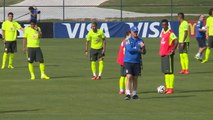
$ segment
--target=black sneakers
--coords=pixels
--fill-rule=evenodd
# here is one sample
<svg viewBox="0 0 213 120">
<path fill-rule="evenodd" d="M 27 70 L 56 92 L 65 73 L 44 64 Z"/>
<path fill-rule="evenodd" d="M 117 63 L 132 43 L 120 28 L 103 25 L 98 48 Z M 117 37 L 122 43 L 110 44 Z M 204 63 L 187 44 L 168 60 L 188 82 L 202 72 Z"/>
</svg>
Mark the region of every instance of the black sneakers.
<svg viewBox="0 0 213 120">
<path fill-rule="evenodd" d="M 130 100 L 131 98 L 131 96 L 130 95 L 126 95 L 124 99 L 126 100 Z M 136 100 L 139 99 L 138 95 L 134 95 L 133 97 L 132 95 L 132 99 Z"/>
<path fill-rule="evenodd" d="M 139 99 L 138 95 L 134 95 L 133 97 L 132 95 L 132 99 Z"/>
<path fill-rule="evenodd" d="M 124 99 L 126 100 L 130 100 L 131 98 L 131 96 L 130 95 L 126 95 Z"/>
</svg>

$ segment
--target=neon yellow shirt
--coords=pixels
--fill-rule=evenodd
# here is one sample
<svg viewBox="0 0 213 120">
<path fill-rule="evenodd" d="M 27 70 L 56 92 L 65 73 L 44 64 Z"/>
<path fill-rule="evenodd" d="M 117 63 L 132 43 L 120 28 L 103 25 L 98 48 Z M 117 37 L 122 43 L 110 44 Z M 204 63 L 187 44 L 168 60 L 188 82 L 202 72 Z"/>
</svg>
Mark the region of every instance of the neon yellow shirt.
<svg viewBox="0 0 213 120">
<path fill-rule="evenodd" d="M 209 16 L 206 21 L 206 25 L 208 28 L 208 32 L 209 36 L 213 36 L 213 16 Z"/>
<path fill-rule="evenodd" d="M 185 21 L 182 21 L 179 27 L 179 41 L 178 39 L 179 43 L 182 43 L 184 39 L 185 30 L 186 31 L 188 31 L 188 34 L 186 40 L 185 38 L 185 42 L 189 42 L 189 27 L 188 22 L 184 20 Z"/>
<path fill-rule="evenodd" d="M 24 38 L 28 39 L 27 40 L 27 47 L 33 48 L 37 48 L 40 47 L 39 33 L 37 32 L 42 30 L 38 27 L 38 31 L 30 27 L 30 26 L 26 28 L 24 34 Z"/>
<path fill-rule="evenodd" d="M 4 36 L 5 34 L 4 38 L 5 36 L 5 41 L 16 41 L 17 35 L 17 30 L 21 28 L 20 24 L 18 22 L 14 21 L 10 22 L 12 21 L 6 20 L 7 21 L 3 22 L 2 27 L 2 31 L 3 29 L 5 33 Z"/>
<path fill-rule="evenodd" d="M 95 32 L 92 31 L 94 30 L 90 30 L 88 34 L 87 35 L 86 41 L 87 39 L 87 41 L 91 41 L 91 48 L 94 49 L 101 49 L 103 46 L 103 40 L 105 37 L 104 32 L 102 30 L 98 29 L 97 30 L 96 34 Z"/>
</svg>

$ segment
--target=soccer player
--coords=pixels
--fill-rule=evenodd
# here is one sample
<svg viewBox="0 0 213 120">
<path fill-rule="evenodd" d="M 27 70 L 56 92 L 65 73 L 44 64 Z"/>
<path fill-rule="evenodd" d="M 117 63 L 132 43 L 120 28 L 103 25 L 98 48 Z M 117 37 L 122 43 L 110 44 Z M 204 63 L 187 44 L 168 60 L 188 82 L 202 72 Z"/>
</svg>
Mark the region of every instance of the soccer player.
<svg viewBox="0 0 213 120">
<path fill-rule="evenodd" d="M 142 58 L 141 54 L 145 54 L 146 52 L 144 41 L 138 37 L 138 28 L 136 26 L 132 26 L 134 27 L 131 27 L 131 36 L 130 38 L 126 40 L 125 49 L 124 61 L 124 65 L 126 70 L 126 78 L 127 76 L 126 85 L 126 93 L 125 100 L 129 100 L 131 99 L 130 92 L 131 85 L 133 85 L 133 90 L 132 95 L 133 93 L 132 99 L 137 99 L 139 98 L 137 94 L 137 83 L 138 77 L 141 72 L 141 66 Z"/>
<path fill-rule="evenodd" d="M 126 37 L 125 38 L 121 43 L 120 48 L 118 53 L 117 62 L 120 66 L 120 72 L 121 76 L 120 74 L 119 85 L 120 90 L 119 94 L 125 94 L 125 88 L 126 78 L 126 74 L 124 64 L 124 59 L 125 45 L 125 41 L 130 37 L 131 33 L 131 31 L 127 31 L 126 33 Z"/>
<path fill-rule="evenodd" d="M 195 56 L 196 59 L 202 61 L 202 55 L 206 48 L 206 38 L 205 33 L 206 31 L 204 23 L 204 15 L 200 15 L 199 18 L 199 19 L 196 24 L 196 39 L 198 43 L 199 48 L 198 52 Z"/>
<path fill-rule="evenodd" d="M 91 25 L 91 29 L 87 35 L 85 49 L 85 53 L 87 57 L 88 53 L 88 47 L 91 42 L 90 54 L 91 68 L 93 75 L 92 80 L 100 80 L 101 78 L 104 65 L 104 64 L 103 60 L 105 55 L 106 49 L 106 41 L 105 36 L 103 31 L 97 28 L 97 24 L 96 22 L 92 22 Z M 98 61 L 99 65 L 99 72 L 97 77 L 96 70 L 96 61 Z"/>
<path fill-rule="evenodd" d="M 42 34 L 40 27 L 38 27 L 36 21 L 31 21 L 30 24 L 30 26 L 25 29 L 24 37 L 23 42 L 23 51 L 25 54 L 27 50 L 28 59 L 28 66 L 31 77 L 31 80 L 35 80 L 35 77 L 33 64 L 34 60 L 36 62 L 40 62 L 40 66 L 39 64 L 41 75 L 41 79 L 51 79 L 45 73 L 45 68 L 43 55 L 40 46 L 40 42 L 39 38 L 41 38 Z M 27 46 L 27 49 L 26 48 Z"/>
<path fill-rule="evenodd" d="M 2 37 L 4 44 L 4 51 L 2 60 L 2 64 L 1 69 L 4 69 L 6 64 L 7 57 L 9 54 L 9 59 L 8 68 L 13 69 L 14 67 L 13 65 L 14 53 L 17 52 L 17 40 L 16 42 L 17 34 L 17 30 L 22 30 L 22 31 L 24 30 L 20 25 L 19 23 L 13 20 L 14 14 L 11 12 L 8 13 L 8 18 L 7 20 L 3 22 L 2 27 Z"/>
<path fill-rule="evenodd" d="M 165 82 L 166 88 L 165 93 L 167 94 L 171 94 L 175 91 L 173 90 L 174 84 L 174 57 L 175 51 L 177 47 L 178 44 L 176 35 L 174 33 L 168 26 L 168 21 L 167 19 L 163 19 L 161 22 L 161 27 L 162 25 L 163 30 L 161 34 L 160 45 L 160 49 L 159 53 L 161 57 L 161 67 L 163 74 L 164 72 L 165 78 Z"/>
<path fill-rule="evenodd" d="M 209 57 L 210 55 L 210 51 L 212 47 L 213 49 L 213 9 L 212 7 L 209 11 L 209 16 L 206 21 L 206 28 L 207 26 L 206 34 L 206 38 L 208 42 L 208 44 L 205 55 L 205 59 L 200 63 L 204 63 L 208 62 Z"/>
<path fill-rule="evenodd" d="M 179 41 L 178 39 L 179 45 L 180 61 L 182 69 L 179 73 L 180 74 L 189 74 L 188 68 L 189 64 L 188 54 L 189 42 L 189 26 L 187 21 L 185 20 L 184 19 L 184 13 L 178 13 L 178 21 L 180 22 L 179 31 Z"/>
</svg>

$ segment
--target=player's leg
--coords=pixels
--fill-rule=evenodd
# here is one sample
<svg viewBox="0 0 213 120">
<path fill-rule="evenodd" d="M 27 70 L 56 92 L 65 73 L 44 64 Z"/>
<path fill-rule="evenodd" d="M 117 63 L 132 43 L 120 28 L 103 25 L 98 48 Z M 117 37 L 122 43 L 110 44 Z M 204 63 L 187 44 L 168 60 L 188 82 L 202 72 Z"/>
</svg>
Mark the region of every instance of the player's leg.
<svg viewBox="0 0 213 120">
<path fill-rule="evenodd" d="M 47 80 L 51 78 L 45 74 L 45 66 L 44 61 L 43 54 L 41 50 L 41 48 L 37 48 L 35 49 L 36 53 L 36 61 L 39 61 L 40 64 L 39 65 L 41 75 L 41 79 L 44 79 Z"/>
<path fill-rule="evenodd" d="M 5 42 L 4 45 L 4 51 L 2 59 L 2 64 L 1 69 L 4 69 L 5 67 L 6 62 L 9 51 L 9 42 Z"/>
<path fill-rule="evenodd" d="M 184 74 L 185 70 L 185 65 L 184 60 L 183 49 L 179 43 L 179 51 L 180 57 L 181 71 L 180 70 L 179 74 Z"/>
<path fill-rule="evenodd" d="M 27 51 L 28 57 L 28 68 L 31 76 L 31 80 L 35 80 L 35 76 L 34 71 L 33 61 L 35 60 L 35 52 L 32 48 L 28 48 L 28 53 Z"/>
<path fill-rule="evenodd" d="M 208 62 L 211 51 L 211 48 L 213 48 L 213 36 L 209 36 L 208 42 L 208 46 L 206 50 L 205 57 L 205 59 L 200 63 L 204 63 Z"/>
<path fill-rule="evenodd" d="M 90 52 L 90 56 L 91 66 L 91 70 L 93 75 L 91 79 L 94 80 L 96 80 L 97 77 L 96 72 L 96 67 L 97 55 L 97 51 L 95 49 L 91 49 Z"/>
<path fill-rule="evenodd" d="M 203 45 L 205 45 L 203 41 L 205 41 L 201 38 L 197 38 L 198 45 L 199 47 L 198 52 L 195 56 L 195 60 L 196 59 L 200 61 L 202 61 L 202 54 L 205 49 L 205 46 Z"/>
<path fill-rule="evenodd" d="M 101 49 L 99 50 L 98 51 L 99 66 L 99 73 L 97 79 L 101 79 L 102 74 L 104 66 L 104 61 L 103 60 L 105 55 L 103 53 L 102 55 L 102 50 L 104 49 Z"/>
<path fill-rule="evenodd" d="M 169 73 L 168 75 L 170 67 L 169 66 L 169 56 L 164 56 L 162 57 L 161 58 L 161 70 L 163 74 L 164 72 L 164 78 L 166 89 L 165 93 L 166 92 L 170 89 L 170 88 L 169 84 L 170 86 Z"/>
<path fill-rule="evenodd" d="M 169 58 L 169 66 L 168 71 L 169 71 L 167 75 L 168 75 L 168 82 L 169 80 L 168 84 L 169 88 L 168 86 L 169 89 L 167 89 L 166 94 L 170 94 L 174 93 L 174 55 L 170 55 L 168 56 Z"/>
<path fill-rule="evenodd" d="M 134 66 L 133 71 L 134 69 L 133 76 L 134 76 L 133 79 L 133 94 L 132 98 L 134 99 L 138 99 L 139 98 L 137 94 L 137 90 L 138 78 L 139 74 L 140 76 L 141 70 L 141 64 L 134 64 Z"/>
<path fill-rule="evenodd" d="M 119 81 L 119 90 L 120 88 L 119 94 L 125 94 L 125 84 L 126 78 L 125 71 L 125 67 L 121 65 L 120 69 L 120 73 L 121 75 Z"/>
<path fill-rule="evenodd" d="M 132 64 L 130 63 L 125 63 L 126 75 L 127 80 L 126 78 L 126 84 L 125 88 L 126 88 L 125 92 L 126 92 L 125 100 L 130 100 L 131 98 L 130 93 L 131 85 L 133 78 L 132 72 L 133 72 L 132 68 Z"/>
<path fill-rule="evenodd" d="M 17 43 L 18 42 L 14 41 L 12 42 L 11 43 L 10 47 L 11 51 L 9 57 L 9 61 L 8 68 L 14 69 L 13 68 L 15 67 L 13 67 L 14 53 L 17 52 Z"/>
<path fill-rule="evenodd" d="M 189 46 L 189 42 L 187 42 L 186 44 L 185 42 L 184 53 L 183 52 L 184 59 L 185 69 L 184 74 L 189 74 L 189 63 L 188 52 Z"/>
</svg>

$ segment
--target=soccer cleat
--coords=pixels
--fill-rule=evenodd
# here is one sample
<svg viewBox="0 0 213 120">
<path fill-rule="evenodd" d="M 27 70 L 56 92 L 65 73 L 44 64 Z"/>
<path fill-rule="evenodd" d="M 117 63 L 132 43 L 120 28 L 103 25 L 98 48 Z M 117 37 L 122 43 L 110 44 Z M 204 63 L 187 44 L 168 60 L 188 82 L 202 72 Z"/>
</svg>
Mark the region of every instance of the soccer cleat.
<svg viewBox="0 0 213 120">
<path fill-rule="evenodd" d="M 195 59 L 196 59 L 200 61 L 202 61 L 202 57 L 197 55 L 196 54 Z"/>
<path fill-rule="evenodd" d="M 5 67 L 5 65 L 2 65 L 1 69 L 4 69 Z"/>
<path fill-rule="evenodd" d="M 171 88 L 164 94 L 173 94 L 174 92 L 175 91 Z"/>
<path fill-rule="evenodd" d="M 140 98 L 137 96 L 139 95 L 136 95 L 132 96 L 132 99 L 136 99 L 135 100 Z"/>
<path fill-rule="evenodd" d="M 8 65 L 9 70 L 10 69 L 14 69 L 15 68 L 11 65 Z"/>
<path fill-rule="evenodd" d="M 190 74 L 188 70 L 185 70 L 184 74 L 188 75 L 189 74 Z"/>
<path fill-rule="evenodd" d="M 44 79 L 47 80 L 51 78 L 46 75 L 44 73 L 41 77 L 41 79 Z"/>
<path fill-rule="evenodd" d="M 35 80 L 35 75 L 31 75 L 31 80 Z"/>
<path fill-rule="evenodd" d="M 168 88 L 167 87 L 164 93 L 166 94 L 170 89 Z"/>
<path fill-rule="evenodd" d="M 120 91 L 119 94 L 125 94 L 125 92 L 124 91 Z"/>
<path fill-rule="evenodd" d="M 96 80 L 101 80 L 101 76 L 97 76 L 99 77 L 96 77 Z"/>
<path fill-rule="evenodd" d="M 94 76 L 90 79 L 92 80 L 96 80 L 96 78 L 98 77 Z"/>
<path fill-rule="evenodd" d="M 207 63 L 208 61 L 209 60 L 204 60 L 200 63 Z"/>
<path fill-rule="evenodd" d="M 184 74 L 185 72 L 185 70 L 182 70 L 178 73 L 180 74 Z"/>
<path fill-rule="evenodd" d="M 130 100 L 131 98 L 131 96 L 130 95 L 126 95 L 124 99 L 126 100 Z"/>
</svg>

